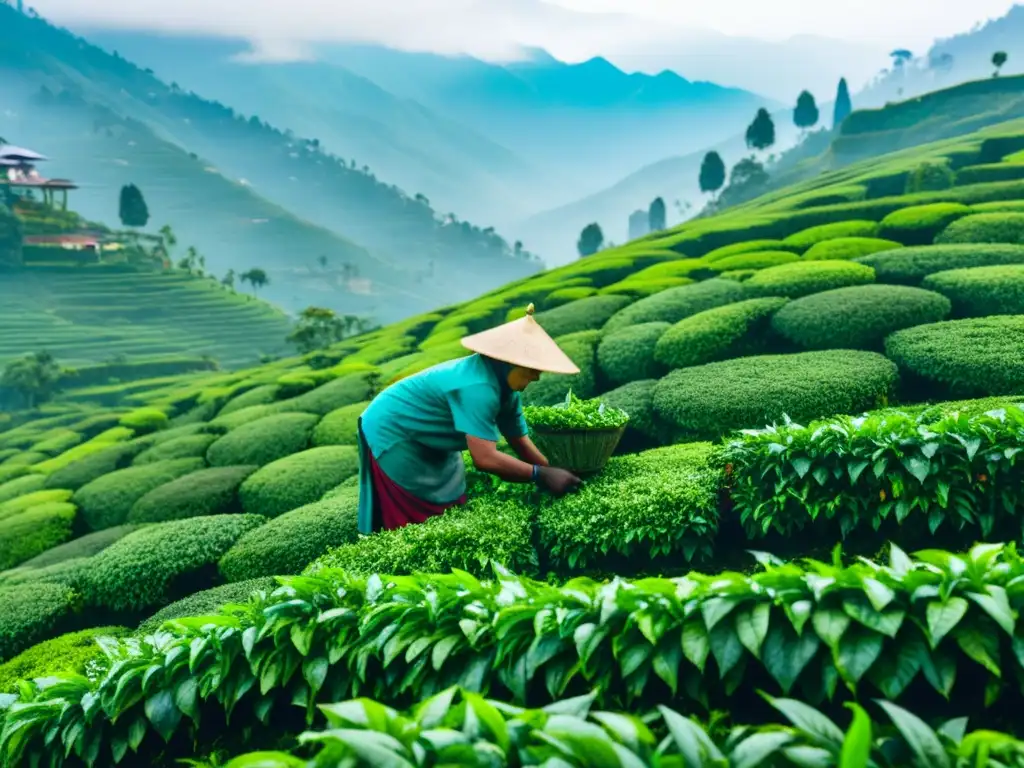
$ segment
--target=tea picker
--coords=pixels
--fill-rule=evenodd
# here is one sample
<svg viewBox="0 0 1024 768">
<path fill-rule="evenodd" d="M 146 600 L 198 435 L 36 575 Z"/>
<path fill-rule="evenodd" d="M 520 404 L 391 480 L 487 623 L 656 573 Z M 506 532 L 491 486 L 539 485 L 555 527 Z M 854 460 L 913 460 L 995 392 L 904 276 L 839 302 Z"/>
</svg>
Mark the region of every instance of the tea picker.
<svg viewBox="0 0 1024 768">
<path fill-rule="evenodd" d="M 358 423 L 360 465 L 358 524 L 361 533 L 392 529 L 426 520 L 466 501 L 465 467 L 462 453 L 468 448 L 476 469 L 510 482 L 533 483 L 557 496 L 577 488 L 581 480 L 569 471 L 550 466 L 548 460 L 531 441 L 521 402 L 521 392 L 544 373 L 575 374 L 580 370 L 534 319 L 532 303 L 523 318 L 462 339 L 462 345 L 475 354 L 421 371 L 386 388 L 369 404 Z M 498 451 L 497 443 L 503 435 L 517 457 Z"/>
</svg>

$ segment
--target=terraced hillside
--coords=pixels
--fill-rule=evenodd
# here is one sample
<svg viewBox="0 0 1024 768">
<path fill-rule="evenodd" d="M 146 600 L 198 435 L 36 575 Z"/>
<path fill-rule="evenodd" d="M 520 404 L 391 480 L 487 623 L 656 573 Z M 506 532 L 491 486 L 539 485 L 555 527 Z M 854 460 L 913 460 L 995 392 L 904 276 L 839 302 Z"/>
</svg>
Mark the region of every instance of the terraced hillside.
<svg viewBox="0 0 1024 768">
<path fill-rule="evenodd" d="M 102 362 L 117 356 L 207 355 L 227 366 L 251 365 L 262 354 L 285 353 L 291 322 L 286 315 L 265 302 L 225 290 L 217 281 L 194 277 L 183 272 L 122 271 L 108 268 L 39 267 L 6 274 L 0 281 L 0 362 L 45 348 L 66 366 Z"/>
<path fill-rule="evenodd" d="M 0 631 L 0 754 L 10 763 L 171 765 L 181 757 L 218 765 L 596 765 L 647 766 L 1002 766 L 1019 764 L 1024 748 L 1019 720 L 1024 562 L 1013 544 L 1021 531 L 1024 436 L 1024 184 L 1012 169 L 1024 145 L 1024 126 L 1009 125 L 865 162 L 746 205 L 513 284 L 475 300 L 344 341 L 314 361 L 291 359 L 237 372 L 198 374 L 137 391 L 128 406 L 53 414 L 0 433 Z M 459 337 L 521 313 L 526 303 L 582 370 L 572 378 L 544 377 L 526 391 L 530 403 L 554 403 L 572 391 L 626 409 L 632 418 L 618 457 L 573 495 L 557 500 L 470 471 L 470 504 L 420 525 L 360 538 L 355 530 L 356 418 L 379 389 L 426 366 L 464 354 Z M 954 171 L 932 190 L 903 194 L 906 182 L 945 158 Z"/>
</svg>

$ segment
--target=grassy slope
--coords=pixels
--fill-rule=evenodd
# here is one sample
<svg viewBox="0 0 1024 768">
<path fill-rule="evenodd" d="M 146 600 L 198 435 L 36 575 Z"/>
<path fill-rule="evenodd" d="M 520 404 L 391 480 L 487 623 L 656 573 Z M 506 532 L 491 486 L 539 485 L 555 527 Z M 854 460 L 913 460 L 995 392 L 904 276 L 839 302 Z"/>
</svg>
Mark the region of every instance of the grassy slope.
<svg viewBox="0 0 1024 768">
<path fill-rule="evenodd" d="M 286 315 L 269 305 L 242 294 L 232 294 L 213 281 L 178 273 L 124 272 L 98 268 L 56 268 L 36 267 L 5 275 L 0 284 L 0 325 L 5 331 L 0 338 L 0 362 L 45 348 L 65 366 L 104 361 L 120 354 L 131 357 L 158 355 L 209 355 L 227 367 L 254 362 L 262 354 L 276 354 L 287 350 L 285 339 L 291 325 Z"/>
</svg>

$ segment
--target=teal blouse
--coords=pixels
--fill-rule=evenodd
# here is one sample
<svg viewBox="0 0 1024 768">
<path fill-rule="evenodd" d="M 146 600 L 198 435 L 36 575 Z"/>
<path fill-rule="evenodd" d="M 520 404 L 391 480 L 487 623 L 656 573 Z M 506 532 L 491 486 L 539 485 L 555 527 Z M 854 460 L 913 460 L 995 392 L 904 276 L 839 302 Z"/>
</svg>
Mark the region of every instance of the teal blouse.
<svg viewBox="0 0 1024 768">
<path fill-rule="evenodd" d="M 467 447 L 466 436 L 497 442 L 503 435 L 507 440 L 528 434 L 519 393 L 511 391 L 501 377 L 507 366 L 475 355 L 438 365 L 395 383 L 379 394 L 364 411 L 361 422 L 363 438 L 360 443 L 361 452 L 370 451 L 385 474 L 397 484 L 419 498 L 435 504 L 450 504 L 465 493 L 465 471 L 462 453 Z M 372 532 L 373 492 L 367 462 L 362 459 L 360 478 L 359 527 L 362 533 Z"/>
</svg>

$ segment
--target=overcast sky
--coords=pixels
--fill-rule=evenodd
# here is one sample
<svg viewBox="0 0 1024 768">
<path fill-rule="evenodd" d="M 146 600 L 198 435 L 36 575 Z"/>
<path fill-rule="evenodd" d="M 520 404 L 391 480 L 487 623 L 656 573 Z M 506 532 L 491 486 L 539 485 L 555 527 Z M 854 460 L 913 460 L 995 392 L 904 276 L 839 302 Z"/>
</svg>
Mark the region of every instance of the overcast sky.
<svg viewBox="0 0 1024 768">
<path fill-rule="evenodd" d="M 488 58 L 508 56 L 518 43 L 546 47 L 565 57 L 581 58 L 602 53 L 609 45 L 636 49 L 648 45 L 665 45 L 704 31 L 777 41 L 799 34 L 812 34 L 881 46 L 906 47 L 923 53 L 933 39 L 967 30 L 977 22 L 1003 15 L 1015 0 L 769 0 L 539 0 L 25 0 L 59 23 L 229 34 L 262 40 L 264 45 L 290 53 L 301 41 L 357 40 L 446 53 L 464 52 Z"/>
</svg>

